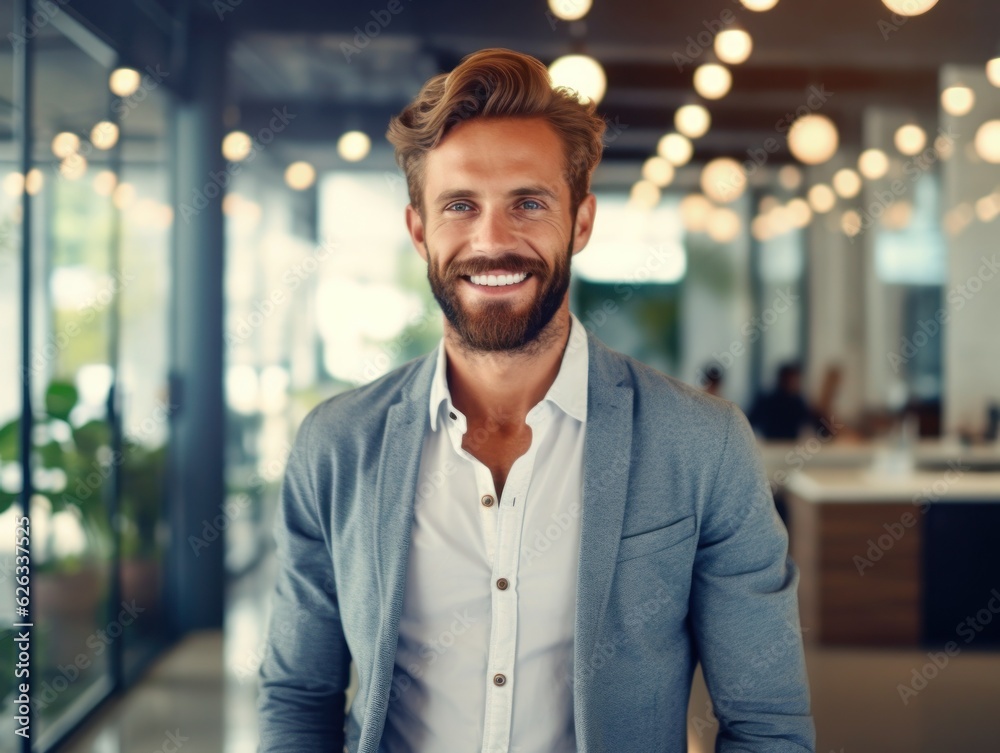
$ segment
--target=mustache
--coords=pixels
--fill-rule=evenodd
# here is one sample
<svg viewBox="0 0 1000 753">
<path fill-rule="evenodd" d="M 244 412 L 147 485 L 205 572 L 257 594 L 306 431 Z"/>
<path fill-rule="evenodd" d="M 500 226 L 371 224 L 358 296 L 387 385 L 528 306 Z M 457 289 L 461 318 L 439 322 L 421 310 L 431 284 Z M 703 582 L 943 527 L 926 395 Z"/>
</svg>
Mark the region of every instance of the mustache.
<svg viewBox="0 0 1000 753">
<path fill-rule="evenodd" d="M 536 275 L 546 272 L 547 268 L 541 260 L 512 254 L 508 254 L 499 257 L 474 259 L 458 264 L 451 265 L 450 276 L 461 277 L 485 274 L 497 269 L 501 269 L 516 273 L 528 273 Z"/>
</svg>

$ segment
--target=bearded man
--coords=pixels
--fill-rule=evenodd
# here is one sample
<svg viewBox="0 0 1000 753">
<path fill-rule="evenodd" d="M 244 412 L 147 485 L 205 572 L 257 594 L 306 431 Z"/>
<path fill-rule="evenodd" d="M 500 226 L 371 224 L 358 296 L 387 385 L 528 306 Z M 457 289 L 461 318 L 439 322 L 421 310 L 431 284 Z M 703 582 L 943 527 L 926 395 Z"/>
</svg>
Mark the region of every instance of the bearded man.
<svg viewBox="0 0 1000 753">
<path fill-rule="evenodd" d="M 436 349 L 369 384 L 322 402 L 306 416 L 289 459 L 276 522 L 279 568 L 259 699 L 261 753 L 346 750 L 352 753 L 599 753 L 685 753 L 686 714 L 695 666 L 700 660 L 720 725 L 717 751 L 775 753 L 815 750 L 796 598 L 797 575 L 748 421 L 735 405 L 684 384 L 604 346 L 569 310 L 570 259 L 586 247 L 597 211 L 589 180 L 600 159 L 605 125 L 592 106 L 551 85 L 544 63 L 511 50 L 489 49 L 470 55 L 453 71 L 432 78 L 387 130 L 410 189 L 405 224 L 444 316 L 444 335 Z M 349 711 L 344 708 L 352 660 L 359 680 Z"/>
</svg>

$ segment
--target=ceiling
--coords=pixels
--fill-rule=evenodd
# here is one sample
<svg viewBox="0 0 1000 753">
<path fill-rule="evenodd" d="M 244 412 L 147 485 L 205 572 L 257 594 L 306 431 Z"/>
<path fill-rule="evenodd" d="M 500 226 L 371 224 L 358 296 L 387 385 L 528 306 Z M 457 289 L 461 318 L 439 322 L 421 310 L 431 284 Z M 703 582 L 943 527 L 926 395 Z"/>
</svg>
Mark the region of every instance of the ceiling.
<svg viewBox="0 0 1000 753">
<path fill-rule="evenodd" d="M 746 158 L 746 149 L 776 135 L 775 122 L 805 103 L 811 86 L 823 87 L 830 95 L 822 110 L 838 124 L 843 144 L 859 145 L 863 110 L 875 104 L 898 107 L 933 126 L 937 116 L 940 66 L 951 63 L 981 65 L 1000 51 L 1000 3 L 996 0 L 942 0 L 924 16 L 896 20 L 879 0 L 782 0 L 768 13 L 752 13 L 734 0 L 697 3 L 594 0 L 594 7 L 583 22 L 555 21 L 543 0 L 511 0 L 481 5 L 458 0 L 379 0 L 364 5 L 301 1 L 278 4 L 268 0 L 243 0 L 221 19 L 230 38 L 229 124 L 249 130 L 267 120 L 273 107 L 286 107 L 299 117 L 282 137 L 280 149 L 314 161 L 320 168 L 338 166 L 332 143 L 343 130 L 364 128 L 376 144 L 371 160 L 378 164 L 392 164 L 383 135 L 389 117 L 400 110 L 430 75 L 453 68 L 465 54 L 486 47 L 508 47 L 533 54 L 547 63 L 568 52 L 584 50 L 602 62 L 608 77 L 608 90 L 599 108 L 610 124 L 604 165 L 634 165 L 654 152 L 659 137 L 672 128 L 673 112 L 682 104 L 698 101 L 691 84 L 693 65 L 678 65 L 678 54 L 704 63 L 712 52 L 699 53 L 698 37 L 718 21 L 732 18 L 754 38 L 754 52 L 746 63 L 733 68 L 733 90 L 720 101 L 704 102 L 714 117 L 711 131 L 696 142 L 695 162 L 726 154 Z M 778 163 L 790 159 L 781 137 L 782 150 L 771 159 Z M 368 39 L 354 37 L 366 26 L 378 32 Z"/>
</svg>

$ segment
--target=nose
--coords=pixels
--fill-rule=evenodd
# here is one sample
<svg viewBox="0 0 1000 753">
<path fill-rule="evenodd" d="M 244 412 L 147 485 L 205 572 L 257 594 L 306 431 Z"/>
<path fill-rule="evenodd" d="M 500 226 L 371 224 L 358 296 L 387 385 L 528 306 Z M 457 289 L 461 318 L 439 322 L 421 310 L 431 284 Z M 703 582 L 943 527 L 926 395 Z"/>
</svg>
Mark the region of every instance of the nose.
<svg viewBox="0 0 1000 753">
<path fill-rule="evenodd" d="M 517 239 L 512 227 L 514 220 L 502 209 L 483 209 L 476 227 L 474 242 L 475 251 L 493 254 L 514 251 L 517 246 Z"/>
</svg>

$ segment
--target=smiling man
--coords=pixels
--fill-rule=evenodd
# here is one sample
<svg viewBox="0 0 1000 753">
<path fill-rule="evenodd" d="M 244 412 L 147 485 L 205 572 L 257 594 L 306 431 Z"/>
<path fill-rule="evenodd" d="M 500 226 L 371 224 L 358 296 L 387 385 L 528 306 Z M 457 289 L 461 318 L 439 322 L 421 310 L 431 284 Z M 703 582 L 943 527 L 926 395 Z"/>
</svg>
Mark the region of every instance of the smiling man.
<svg viewBox="0 0 1000 753">
<path fill-rule="evenodd" d="M 490 49 L 468 56 L 453 72 L 432 78 L 387 133 L 408 180 L 407 227 L 444 316 L 444 337 L 434 350 L 365 386 L 322 402 L 306 416 L 290 456 L 276 521 L 279 567 L 259 698 L 261 751 L 401 753 L 686 752 L 687 707 L 694 668 L 700 660 L 720 722 L 718 751 L 813 752 L 814 742 L 795 593 L 797 577 L 748 423 L 735 405 L 699 392 L 603 345 L 569 310 L 570 259 L 588 243 L 597 207 L 589 181 L 601 156 L 604 121 L 570 93 L 553 88 L 541 61 L 509 50 Z M 348 714 L 344 706 L 352 660 L 359 680 Z"/>
</svg>

